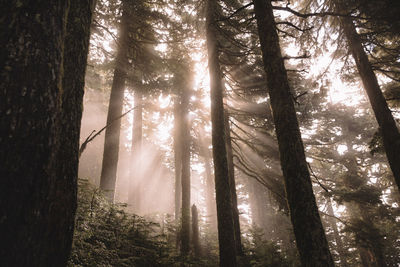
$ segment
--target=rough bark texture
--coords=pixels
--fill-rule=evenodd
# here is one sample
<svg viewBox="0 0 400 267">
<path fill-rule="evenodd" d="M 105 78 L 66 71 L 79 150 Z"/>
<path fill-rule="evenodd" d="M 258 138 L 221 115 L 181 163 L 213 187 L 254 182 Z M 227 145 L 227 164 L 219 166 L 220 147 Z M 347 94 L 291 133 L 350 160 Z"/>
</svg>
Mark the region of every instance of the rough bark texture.
<svg viewBox="0 0 400 267">
<path fill-rule="evenodd" d="M 195 257 L 199 258 L 201 253 L 200 248 L 199 229 L 198 216 L 198 211 L 196 206 L 194 205 L 193 204 L 191 209 L 192 213 L 192 243 Z"/>
<path fill-rule="evenodd" d="M 70 5 L 67 23 L 67 31 L 64 44 L 64 74 L 62 82 L 62 99 L 60 120 L 59 137 L 60 147 L 58 152 L 57 181 L 57 186 L 50 198 L 54 204 L 51 209 L 53 218 L 52 224 L 63 222 L 62 228 L 67 230 L 70 237 L 63 245 L 57 240 L 52 245 L 53 250 L 62 247 L 69 249 L 72 244 L 72 239 L 74 227 L 75 212 L 77 205 L 77 185 L 79 158 L 79 146 L 81 122 L 83 109 L 83 100 L 87 57 L 89 49 L 90 27 L 92 19 L 92 15 L 96 1 L 94 0 L 85 0 L 83 1 L 70 1 Z M 59 241 L 64 233 L 55 228 L 49 235 L 52 238 L 57 237 Z M 69 252 L 61 259 L 66 262 L 69 256 Z M 54 252 L 48 252 L 50 255 Z"/>
<path fill-rule="evenodd" d="M 120 119 L 114 120 L 122 114 L 122 110 L 124 95 L 125 84 L 127 76 L 128 60 L 128 13 L 124 8 L 124 5 L 121 6 L 123 10 L 120 27 L 119 45 L 115 65 L 115 67 L 107 117 L 107 125 L 112 124 L 106 129 L 104 147 L 100 184 L 100 188 L 106 192 L 106 196 L 110 201 L 114 200 L 115 187 L 119 152 L 119 144 L 121 120 Z"/>
<path fill-rule="evenodd" d="M 267 76 L 267 81 L 274 121 L 279 147 L 281 165 L 284 176 L 286 192 L 291 219 L 301 260 L 303 266 L 334 266 L 333 260 L 329 250 L 325 234 L 318 211 L 318 209 L 313 192 L 309 173 L 300 132 L 293 101 L 293 97 L 291 94 L 286 71 L 280 49 L 279 42 L 279 38 L 276 31 L 276 25 L 274 20 L 271 2 L 263 0 L 254 0 L 254 5 L 263 58 L 264 66 Z"/>
<path fill-rule="evenodd" d="M 72 239 L 73 223 L 76 205 L 76 186 L 78 162 L 79 130 L 84 76 L 93 1 L 74 1 L 68 16 L 69 1 L 53 1 L 51 5 L 46 1 L 37 1 L 30 3 L 12 1 L 0 6 L 0 46 L 0 133 L 0 178 L 0 212 L 0 266 L 65 266 L 69 256 Z M 70 68 L 73 60 L 69 57 L 74 57 L 74 69 Z"/>
<path fill-rule="evenodd" d="M 132 206 L 132 210 L 136 213 L 141 213 L 141 206 L 140 197 L 142 176 L 141 160 L 142 146 L 142 142 L 143 114 L 143 94 L 140 89 L 136 89 L 134 93 L 134 108 L 135 106 L 132 128 L 131 159 L 131 163 L 129 173 L 130 186 L 130 190 L 128 198 L 128 203 Z"/>
<path fill-rule="evenodd" d="M 235 237 L 235 242 L 237 256 L 238 255 L 243 257 L 244 253 L 241 240 L 241 236 L 240 223 L 238 206 L 236 188 L 235 176 L 232 147 L 230 131 L 229 116 L 225 110 L 224 115 L 224 123 L 225 131 L 226 145 L 227 157 L 228 169 L 229 181 L 232 203 L 232 211 L 234 227 Z"/>
<path fill-rule="evenodd" d="M 189 111 L 189 92 L 188 83 L 184 82 L 181 88 L 181 114 L 182 118 L 181 123 L 181 140 L 182 146 L 181 155 L 182 171 L 181 175 L 182 195 L 182 215 L 181 222 L 182 220 L 181 229 L 181 253 L 186 256 L 190 250 L 190 198 L 191 194 L 190 179 L 190 134 L 189 117 L 188 119 Z"/>
<path fill-rule="evenodd" d="M 377 121 L 380 128 L 380 132 L 382 137 L 387 158 L 391 169 L 394 176 L 397 187 L 400 193 L 400 134 L 395 121 L 381 90 L 374 72 L 367 56 L 363 48 L 361 40 L 356 30 L 353 22 L 351 18 L 343 17 L 341 21 L 342 28 L 348 41 L 350 51 L 354 59 L 365 90 L 367 94 Z"/>
<path fill-rule="evenodd" d="M 208 0 L 206 14 L 206 38 L 208 54 L 209 76 L 210 74 L 211 104 L 212 138 L 215 180 L 217 211 L 219 249 L 220 267 L 233 267 L 237 266 L 236 257 L 236 252 L 234 236 L 234 231 L 231 196 L 229 184 L 228 167 L 225 143 L 224 124 L 223 91 L 222 75 L 219 62 L 218 55 L 217 35 L 216 20 L 217 4 L 216 0 Z"/>
</svg>

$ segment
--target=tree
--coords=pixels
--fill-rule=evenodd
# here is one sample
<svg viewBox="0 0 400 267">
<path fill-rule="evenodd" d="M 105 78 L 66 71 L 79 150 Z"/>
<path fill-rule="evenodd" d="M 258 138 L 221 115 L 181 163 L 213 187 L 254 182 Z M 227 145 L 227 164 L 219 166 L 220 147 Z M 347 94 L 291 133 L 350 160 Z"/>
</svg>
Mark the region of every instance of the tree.
<svg viewBox="0 0 400 267">
<path fill-rule="evenodd" d="M 130 184 L 130 188 L 128 198 L 128 202 L 133 206 L 133 210 L 137 213 L 140 212 L 140 196 L 138 193 L 140 190 L 140 184 L 136 180 L 140 180 L 140 176 L 143 175 L 141 165 L 141 157 L 143 141 L 142 139 L 143 135 L 143 94 L 142 90 L 139 86 L 134 89 L 134 119 L 132 125 L 132 135 L 131 152 L 130 159 L 131 163 L 129 171 Z"/>
<path fill-rule="evenodd" d="M 100 184 L 100 188 L 105 191 L 107 196 L 111 202 L 114 200 L 115 187 L 117 171 L 119 148 L 119 144 L 121 120 L 116 118 L 121 117 L 124 97 L 125 83 L 127 78 L 128 58 L 128 37 L 128 25 L 130 16 L 129 15 L 128 5 L 125 0 L 122 3 L 122 15 L 120 23 L 118 50 L 115 62 L 115 67 L 109 103 L 107 118 L 107 125 L 111 125 L 106 130 L 105 135 L 104 148 Z"/>
<path fill-rule="evenodd" d="M 233 155 L 230 131 L 229 119 L 229 115 L 225 109 L 224 111 L 224 117 L 225 137 L 227 156 L 228 171 L 231 196 L 232 206 L 232 212 L 234 228 L 235 236 L 235 243 L 237 255 L 243 256 L 244 252 L 242 247 L 239 215 L 237 196 L 236 189 L 235 174 L 233 158 Z"/>
<path fill-rule="evenodd" d="M 1 230 L 1 264 L 7 266 L 65 266 L 68 259 L 71 247 L 74 218 L 76 206 L 77 178 L 80 120 L 82 112 L 82 98 L 92 12 L 94 1 L 73 1 L 69 7 L 69 1 L 55 1 L 50 5 L 44 1 L 38 1 L 33 4 L 16 2 L 1 5 L 0 43 L 3 48 L 0 53 L 1 63 L 1 71 L 0 94 L 2 101 L 0 108 L 1 119 L 0 142 L 2 149 L 0 153 L 2 164 L 0 168 L 1 186 L 1 196 L 0 207 L 2 211 L 0 226 Z"/>
<path fill-rule="evenodd" d="M 197 207 L 193 204 L 191 208 L 192 216 L 192 232 L 193 234 L 192 243 L 194 251 L 195 257 L 200 257 L 200 242 L 199 237 L 198 212 Z"/>
<path fill-rule="evenodd" d="M 204 131 L 201 127 L 198 132 L 199 148 L 199 155 L 203 157 L 205 172 L 205 191 L 206 205 L 208 221 L 210 223 L 210 227 L 214 232 L 217 228 L 216 215 L 216 205 L 214 193 L 215 191 L 215 187 L 212 173 L 210 156 L 210 152 L 208 148 L 208 142 L 206 142 L 206 136 Z M 207 139 L 209 142 L 211 141 Z"/>
<path fill-rule="evenodd" d="M 303 266 L 334 266 L 333 260 L 331 255 L 329 249 L 313 192 L 309 171 L 304 152 L 304 149 L 294 107 L 293 99 L 287 77 L 286 71 L 280 49 L 278 36 L 273 14 L 271 1 L 253 0 L 262 52 L 265 71 L 267 75 L 267 82 L 273 116 L 279 148 L 281 165 L 284 176 L 286 193 L 291 219 L 301 260 Z"/>
<path fill-rule="evenodd" d="M 181 240 L 181 253 L 186 256 L 190 250 L 190 212 L 191 214 L 190 205 L 191 188 L 190 175 L 190 133 L 189 110 L 189 105 L 191 80 L 190 65 L 186 62 L 178 66 L 179 70 L 176 74 L 176 79 L 175 83 L 179 91 L 180 105 L 180 112 L 179 116 L 181 117 L 179 120 L 181 128 L 180 129 L 181 151 L 180 149 L 181 157 L 181 195 L 182 199 L 181 204 L 182 204 L 181 213 L 181 232 L 180 236 Z"/>
<path fill-rule="evenodd" d="M 395 121 L 384 96 L 381 90 L 376 76 L 366 53 L 365 53 L 361 39 L 358 34 L 351 18 L 347 17 L 342 17 L 340 20 L 342 28 L 348 42 L 349 49 L 354 59 L 365 90 L 367 94 L 377 121 L 382 138 L 384 147 L 389 164 L 394 176 L 397 187 L 400 193 L 400 134 Z M 337 7 L 338 12 L 342 11 L 343 7 Z M 335 4 L 339 6 L 339 2 Z"/>
<path fill-rule="evenodd" d="M 181 154 L 182 146 L 180 140 L 181 140 L 180 131 L 182 123 L 181 121 L 180 102 L 180 98 L 176 97 L 174 100 L 174 126 L 173 141 L 174 157 L 175 179 L 175 193 L 174 191 L 175 199 L 174 203 L 175 205 L 175 219 L 178 223 L 180 216 L 181 203 L 182 193 L 182 185 L 181 178 L 182 170 L 181 172 L 182 166 L 182 161 L 181 163 L 182 158 Z"/>
<path fill-rule="evenodd" d="M 208 56 L 209 73 L 210 77 L 211 101 L 212 138 L 215 181 L 217 212 L 220 266 L 225 266 L 236 267 L 236 254 L 231 196 L 228 172 L 228 166 L 226 149 L 225 145 L 224 122 L 223 91 L 223 84 L 221 71 L 218 57 L 217 28 L 216 24 L 217 20 L 216 14 L 218 5 L 216 0 L 208 0 L 206 10 L 206 37 Z"/>
</svg>

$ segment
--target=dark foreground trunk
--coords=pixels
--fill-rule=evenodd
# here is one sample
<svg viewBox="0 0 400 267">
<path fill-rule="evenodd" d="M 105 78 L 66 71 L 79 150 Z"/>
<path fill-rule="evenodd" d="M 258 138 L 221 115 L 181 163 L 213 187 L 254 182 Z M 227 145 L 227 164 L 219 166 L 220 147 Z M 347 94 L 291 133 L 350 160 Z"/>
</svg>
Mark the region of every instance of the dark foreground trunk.
<svg viewBox="0 0 400 267">
<path fill-rule="evenodd" d="M 341 23 L 343 30 L 348 42 L 351 53 L 354 59 L 365 90 L 367 94 L 377 121 L 379 126 L 384 145 L 385 152 L 391 169 L 394 176 L 397 187 L 400 193 L 400 134 L 395 121 L 381 90 L 374 72 L 367 56 L 363 48 L 360 37 L 355 28 L 353 21 L 349 18 L 343 17 L 345 18 L 341 18 Z"/>
<path fill-rule="evenodd" d="M 291 94 L 286 71 L 282 57 L 279 44 L 279 38 L 276 31 L 276 25 L 274 20 L 271 2 L 263 0 L 254 0 L 255 11 L 263 58 L 264 66 L 267 76 L 267 81 L 274 121 L 279 147 L 281 166 L 284 174 L 286 194 L 297 245 L 303 266 L 334 266 L 333 260 L 329 250 L 325 234 L 318 211 L 318 209 L 312 189 L 311 181 L 306 160 L 302 141 L 293 101 L 293 97 Z"/>
<path fill-rule="evenodd" d="M 210 73 L 211 103 L 212 139 L 215 176 L 216 199 L 217 209 L 218 232 L 220 267 L 233 267 L 237 266 L 236 259 L 236 252 L 234 236 L 234 231 L 231 196 L 229 184 L 228 167 L 227 157 L 225 144 L 224 127 L 223 90 L 222 76 L 218 56 L 217 35 L 216 20 L 217 4 L 216 0 L 207 0 L 206 33 L 208 55 L 209 75 Z"/>
<path fill-rule="evenodd" d="M 73 1 L 68 15 L 68 1 L 53 1 L 51 5 L 46 1 L 37 1 L 33 4 L 14 1 L 0 7 L 0 44 L 2 48 L 0 54 L 0 147 L 0 175 L 1 179 L 0 190 L 0 236 L 0 266 L 65 266 L 69 256 L 72 241 L 73 225 L 76 203 L 79 133 L 84 79 L 93 1 Z"/>
<path fill-rule="evenodd" d="M 100 188 L 105 191 L 107 198 L 112 202 L 114 198 L 117 169 L 119 154 L 119 144 L 121 120 L 117 119 L 122 113 L 125 84 L 127 76 L 128 60 L 128 12 L 124 9 L 124 5 L 122 5 L 123 12 L 121 20 L 120 29 L 119 43 L 115 66 L 113 81 L 112 85 L 107 118 L 107 125 L 111 125 L 106 129 L 105 136 L 104 148 L 100 184 Z"/>
</svg>

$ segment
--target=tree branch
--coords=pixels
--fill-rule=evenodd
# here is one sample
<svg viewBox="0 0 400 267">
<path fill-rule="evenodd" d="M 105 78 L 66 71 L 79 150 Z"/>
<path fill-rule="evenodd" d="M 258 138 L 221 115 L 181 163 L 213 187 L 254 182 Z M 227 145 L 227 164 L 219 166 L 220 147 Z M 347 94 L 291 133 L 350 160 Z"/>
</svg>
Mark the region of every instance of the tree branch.
<svg viewBox="0 0 400 267">
<path fill-rule="evenodd" d="M 98 136 L 106 129 L 111 126 L 114 122 L 120 119 L 126 115 L 133 110 L 139 107 L 140 106 L 136 106 L 134 107 L 111 121 L 110 123 L 106 125 L 95 134 L 96 130 L 93 130 L 81 145 L 79 151 L 79 158 L 86 148 L 88 143 L 90 142 Z"/>
</svg>

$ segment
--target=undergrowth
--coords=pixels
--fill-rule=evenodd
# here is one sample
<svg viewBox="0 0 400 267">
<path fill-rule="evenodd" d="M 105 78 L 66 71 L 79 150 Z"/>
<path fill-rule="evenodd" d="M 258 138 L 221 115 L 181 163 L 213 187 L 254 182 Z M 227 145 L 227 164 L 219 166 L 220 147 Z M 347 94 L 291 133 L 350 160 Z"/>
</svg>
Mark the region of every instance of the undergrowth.
<svg viewBox="0 0 400 267">
<path fill-rule="evenodd" d="M 103 194 L 86 180 L 79 179 L 78 201 L 73 246 L 68 266 L 94 266 L 98 267 L 113 266 L 202 266 L 218 266 L 218 255 L 217 234 L 207 230 L 207 226 L 203 225 L 201 257 L 197 258 L 192 255 L 182 257 L 176 247 L 176 239 L 177 227 L 173 220 L 172 216 L 164 215 L 153 216 L 154 220 L 162 223 L 157 223 L 145 218 L 125 211 L 126 205 L 122 204 L 111 204 L 104 198 Z M 246 256 L 238 260 L 241 266 L 293 266 L 277 246 L 262 239 L 262 234 L 254 230 L 246 242 Z"/>
</svg>

